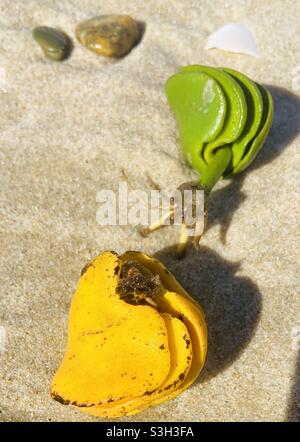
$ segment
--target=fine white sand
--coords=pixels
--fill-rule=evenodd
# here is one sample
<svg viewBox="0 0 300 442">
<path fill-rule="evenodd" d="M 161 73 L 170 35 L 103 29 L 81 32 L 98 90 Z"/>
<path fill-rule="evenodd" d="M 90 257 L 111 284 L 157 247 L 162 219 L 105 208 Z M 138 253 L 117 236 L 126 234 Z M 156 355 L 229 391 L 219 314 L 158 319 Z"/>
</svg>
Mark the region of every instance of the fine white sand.
<svg viewBox="0 0 300 442">
<path fill-rule="evenodd" d="M 70 300 L 81 269 L 88 260 L 105 249 L 123 250 L 136 249 L 159 256 L 170 268 L 181 282 L 202 304 L 207 316 L 209 329 L 209 354 L 206 369 L 197 383 L 178 398 L 127 420 L 161 421 L 264 420 L 299 420 L 300 365 L 297 361 L 300 341 L 299 248 L 299 170 L 300 60 L 299 41 L 300 3 L 290 0 L 255 1 L 141 0 L 100 2 L 96 0 L 28 0 L 21 2 L 1 0 L 0 36 L 1 100 L 0 124 L 1 204 L 0 211 L 1 265 L 0 326 L 4 352 L 0 352 L 0 420 L 94 420 L 74 408 L 60 405 L 49 397 L 49 385 L 63 354 L 66 341 L 66 327 Z M 165 229 L 144 240 L 133 226 L 101 227 L 96 223 L 97 192 L 104 188 L 117 190 L 121 167 L 125 169 L 133 188 L 151 189 L 147 174 L 164 188 L 173 188 L 194 176 L 181 160 L 176 124 L 167 104 L 164 92 L 165 81 L 179 66 L 191 63 L 229 66 L 244 72 L 257 81 L 269 86 L 275 101 L 275 118 L 271 135 L 254 165 L 236 180 L 219 183 L 210 200 L 210 224 L 198 253 L 190 250 L 185 260 L 178 262 L 173 255 L 178 232 L 174 229 Z M 106 13 L 126 13 L 145 23 L 145 32 L 141 42 L 128 56 L 117 62 L 107 61 L 86 50 L 75 41 L 74 28 L 83 19 Z M 258 60 L 247 56 L 204 50 L 207 35 L 227 22 L 244 23 L 254 33 L 261 56 Z M 70 58 L 61 64 L 46 60 L 31 36 L 32 28 L 41 25 L 60 27 L 74 39 L 74 49 Z"/>
</svg>

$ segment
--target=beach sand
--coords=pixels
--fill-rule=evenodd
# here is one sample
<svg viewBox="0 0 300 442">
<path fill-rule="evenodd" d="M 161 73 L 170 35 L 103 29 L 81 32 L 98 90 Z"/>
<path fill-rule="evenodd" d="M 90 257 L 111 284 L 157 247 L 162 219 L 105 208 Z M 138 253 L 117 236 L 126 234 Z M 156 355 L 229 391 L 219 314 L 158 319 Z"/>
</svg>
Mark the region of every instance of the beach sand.
<svg viewBox="0 0 300 442">
<path fill-rule="evenodd" d="M 206 368 L 195 385 L 175 399 L 124 421 L 267 421 L 300 420 L 300 400 L 300 298 L 299 290 L 300 68 L 299 33 L 300 3 L 292 1 L 153 1 L 48 0 L 17 2 L 1 0 L 0 39 L 1 99 L 0 126 L 1 206 L 0 210 L 1 262 L 0 326 L 5 347 L 0 357 L 0 421 L 96 421 L 72 406 L 63 406 L 49 397 L 49 385 L 65 349 L 68 312 L 71 298 L 82 268 L 89 259 L 107 248 L 121 252 L 134 249 L 158 256 L 168 265 L 178 279 L 199 301 L 206 312 L 209 330 L 209 352 Z M 193 173 L 183 162 L 179 148 L 177 127 L 164 95 L 164 83 L 180 66 L 194 63 L 231 67 L 240 70 L 269 88 L 275 100 L 275 116 L 272 131 L 261 153 L 251 168 L 234 180 L 220 182 L 212 194 L 209 207 L 209 226 L 198 252 L 190 249 L 185 259 L 178 262 L 174 255 L 174 246 L 178 238 L 178 229 L 164 229 L 144 239 L 134 226 L 101 227 L 95 219 L 99 204 L 95 197 L 101 189 L 117 190 L 123 167 L 133 188 L 151 191 L 153 180 L 163 188 L 172 189 L 193 177 Z M 80 20 L 106 13 L 127 13 L 144 24 L 144 33 L 140 43 L 129 55 L 118 61 L 104 59 L 90 52 L 75 41 L 74 28 Z M 248 25 L 255 36 L 261 58 L 204 50 L 207 36 L 228 21 Z M 74 40 L 74 49 L 69 59 L 61 63 L 47 60 L 31 37 L 32 29 L 40 24 L 63 29 Z"/>
</svg>

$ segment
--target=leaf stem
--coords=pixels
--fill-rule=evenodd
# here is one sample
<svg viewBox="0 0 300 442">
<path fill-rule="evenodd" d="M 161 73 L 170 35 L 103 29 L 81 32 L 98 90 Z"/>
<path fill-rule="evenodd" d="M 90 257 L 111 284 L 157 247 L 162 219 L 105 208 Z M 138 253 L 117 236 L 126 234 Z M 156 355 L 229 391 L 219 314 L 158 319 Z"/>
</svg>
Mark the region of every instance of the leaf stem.
<svg viewBox="0 0 300 442">
<path fill-rule="evenodd" d="M 231 146 L 225 146 L 218 149 L 214 155 L 212 160 L 203 171 L 199 179 L 198 183 L 208 194 L 212 190 L 215 185 L 227 168 L 232 158 Z"/>
</svg>

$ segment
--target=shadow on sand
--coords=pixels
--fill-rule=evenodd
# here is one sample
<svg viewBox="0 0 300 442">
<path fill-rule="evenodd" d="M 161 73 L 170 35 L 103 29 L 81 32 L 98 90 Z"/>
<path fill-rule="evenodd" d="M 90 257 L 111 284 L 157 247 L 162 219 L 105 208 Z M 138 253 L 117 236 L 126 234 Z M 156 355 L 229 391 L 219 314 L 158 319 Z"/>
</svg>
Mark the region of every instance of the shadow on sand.
<svg viewBox="0 0 300 442">
<path fill-rule="evenodd" d="M 253 170 L 264 166 L 271 162 L 282 153 L 282 152 L 293 140 L 297 136 L 300 131 L 300 101 L 298 97 L 285 89 L 273 86 L 265 85 L 272 95 L 274 102 L 274 121 L 269 135 L 262 149 L 253 163 L 247 170 L 229 181 L 228 185 L 219 190 L 212 191 L 209 200 L 209 220 L 207 230 L 217 224 L 220 224 L 220 239 L 225 245 L 226 241 L 226 234 L 235 212 L 247 197 L 242 189 L 245 178 Z"/>
<path fill-rule="evenodd" d="M 209 332 L 208 353 L 206 365 L 200 378 L 202 382 L 208 380 L 227 367 L 236 359 L 247 345 L 254 333 L 260 316 L 261 306 L 261 293 L 255 284 L 248 278 L 238 276 L 239 263 L 229 262 L 207 247 L 202 247 L 197 251 L 193 247 L 189 247 L 183 260 L 178 260 L 176 253 L 176 246 L 160 250 L 155 256 L 167 266 L 176 278 L 202 306 L 205 312 Z"/>
<path fill-rule="evenodd" d="M 290 422 L 300 422 L 300 351 L 299 351 L 297 363 L 296 364 L 294 377 L 293 384 L 291 390 L 290 397 L 286 414 L 286 420 Z"/>
</svg>

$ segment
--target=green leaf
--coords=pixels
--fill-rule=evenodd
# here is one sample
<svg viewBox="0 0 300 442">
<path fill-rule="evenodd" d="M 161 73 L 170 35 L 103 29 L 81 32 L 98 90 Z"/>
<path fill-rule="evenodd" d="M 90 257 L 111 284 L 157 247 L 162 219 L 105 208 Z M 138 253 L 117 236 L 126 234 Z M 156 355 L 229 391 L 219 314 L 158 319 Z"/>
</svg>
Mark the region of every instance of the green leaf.
<svg viewBox="0 0 300 442">
<path fill-rule="evenodd" d="M 235 175 L 241 172 L 247 168 L 253 161 L 262 147 L 267 137 L 272 124 L 273 116 L 273 100 L 271 94 L 259 84 L 255 84 L 259 89 L 262 96 L 263 102 L 263 115 L 260 126 L 256 135 L 254 139 L 249 143 L 245 152 L 240 162 L 236 166 L 233 170 L 232 174 Z"/>
<path fill-rule="evenodd" d="M 233 142 L 240 136 L 244 128 L 247 116 L 247 106 L 245 96 L 241 87 L 231 76 L 223 71 L 212 67 L 197 65 L 190 65 L 192 66 L 187 66 L 181 69 L 181 72 L 200 72 L 205 73 L 214 79 L 221 87 L 226 99 L 227 105 L 226 115 L 223 128 L 217 137 L 208 143 L 204 148 L 204 152 L 203 156 L 205 161 L 208 163 L 212 158 L 217 148 Z"/>
<path fill-rule="evenodd" d="M 174 113 L 179 126 L 181 144 L 184 156 L 188 162 L 197 172 L 201 173 L 206 166 L 202 158 L 201 154 L 204 144 L 215 139 L 221 131 L 223 127 L 226 114 L 226 100 L 221 88 L 215 80 L 210 76 L 204 73 L 198 72 L 179 72 L 168 79 L 166 86 L 166 93 L 170 106 Z"/>
<path fill-rule="evenodd" d="M 230 173 L 232 169 L 236 167 L 244 155 L 249 144 L 255 137 L 260 126 L 263 116 L 263 103 L 262 96 L 256 84 L 243 74 L 232 69 L 224 68 L 225 71 L 234 78 L 240 85 L 244 93 L 246 100 L 248 112 L 247 113 L 247 118 L 242 132 L 240 136 L 232 145 L 232 165 L 231 170 L 227 170 L 226 174 Z"/>
</svg>

